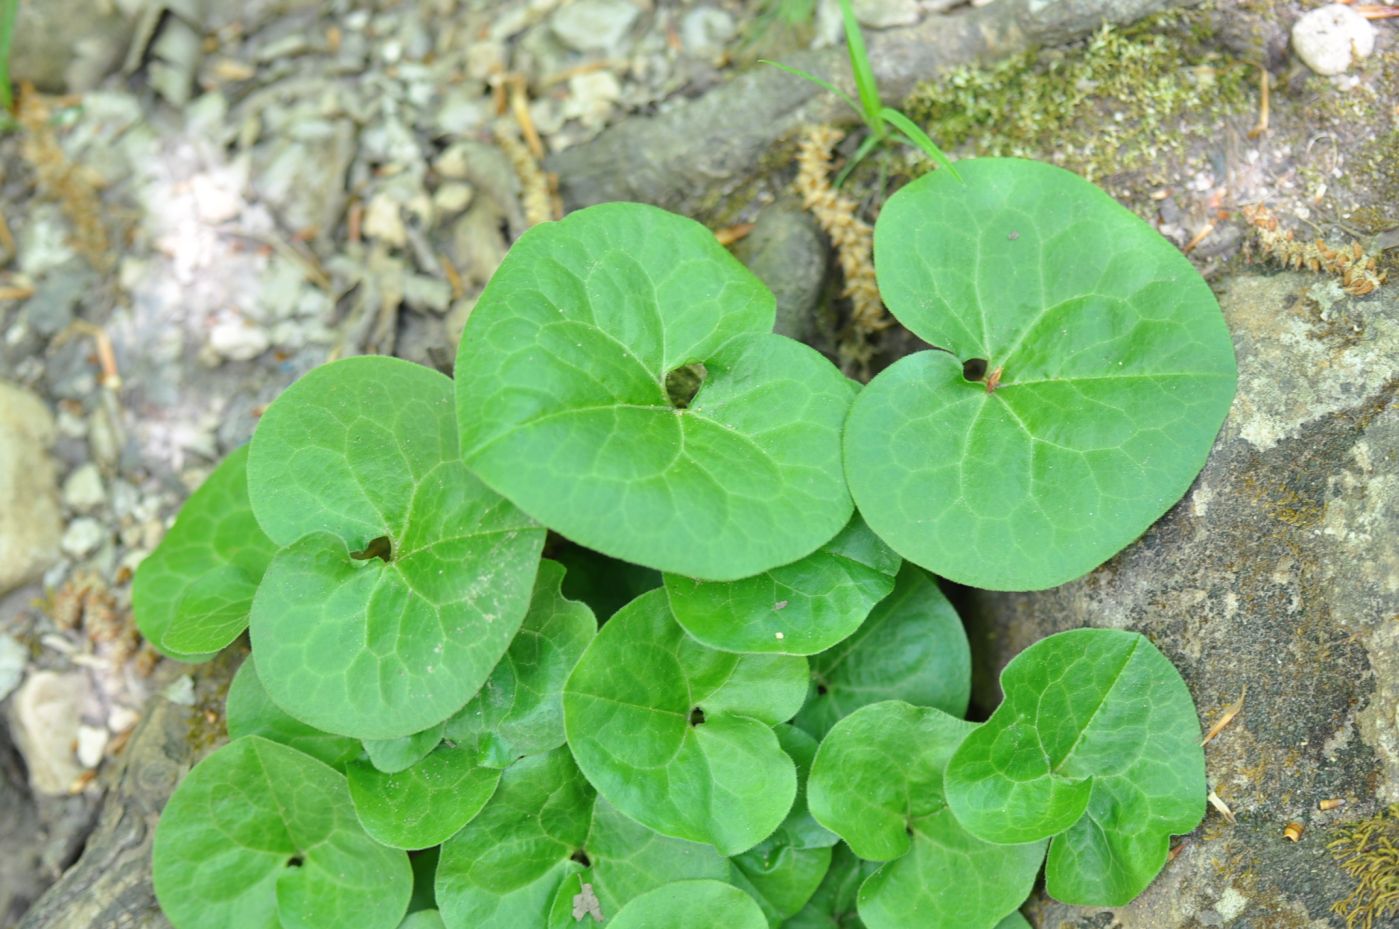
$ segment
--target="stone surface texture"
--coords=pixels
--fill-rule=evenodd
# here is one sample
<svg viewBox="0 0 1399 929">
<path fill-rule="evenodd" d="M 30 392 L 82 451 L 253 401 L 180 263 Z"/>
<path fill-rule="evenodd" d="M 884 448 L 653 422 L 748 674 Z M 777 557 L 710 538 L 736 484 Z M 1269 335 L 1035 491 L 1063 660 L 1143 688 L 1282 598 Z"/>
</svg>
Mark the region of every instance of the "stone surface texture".
<svg viewBox="0 0 1399 929">
<path fill-rule="evenodd" d="M 55 435 L 55 421 L 46 406 L 33 394 L 0 381 L 0 500 L 4 505 L 0 507 L 0 595 L 37 578 L 57 559 L 62 529 L 54 466 L 49 454 Z"/>
<path fill-rule="evenodd" d="M 1371 23 L 1349 6 L 1338 4 L 1331 4 L 1310 11 L 1298 19 L 1292 30 L 1292 45 L 1299 58 L 1316 73 L 1327 76 L 1339 75 L 1348 70 L 1355 58 L 1367 57 L 1373 52 L 1375 44 L 1375 31 Z"/>
<path fill-rule="evenodd" d="M 1083 626 L 1126 628 L 1146 633 L 1176 664 L 1193 693 L 1205 730 L 1247 689 L 1242 711 L 1205 749 L 1210 786 L 1238 818 L 1232 825 L 1213 809 L 1154 884 L 1133 905 L 1108 913 L 1040 900 L 1029 910 L 1038 929 L 1112 926 L 1129 929 L 1344 927 L 1330 907 L 1354 887 L 1325 846 L 1338 824 L 1368 817 L 1399 801 L 1399 435 L 1399 290 L 1390 287 L 1348 302 L 1338 321 L 1325 322 L 1306 294 L 1317 281 L 1312 274 L 1284 273 L 1230 278 L 1215 287 L 1236 343 L 1240 372 L 1239 394 L 1205 470 L 1185 499 L 1126 551 L 1080 581 L 1033 594 L 972 594 L 967 605 L 981 657 L 977 700 L 987 706 L 997 699 L 995 675 L 1012 656 L 1046 634 Z M 1294 820 L 1306 827 L 1300 842 L 1284 841 L 1283 829 Z M 1344 807 L 1321 812 L 1322 799 L 1344 799 Z"/>
</svg>

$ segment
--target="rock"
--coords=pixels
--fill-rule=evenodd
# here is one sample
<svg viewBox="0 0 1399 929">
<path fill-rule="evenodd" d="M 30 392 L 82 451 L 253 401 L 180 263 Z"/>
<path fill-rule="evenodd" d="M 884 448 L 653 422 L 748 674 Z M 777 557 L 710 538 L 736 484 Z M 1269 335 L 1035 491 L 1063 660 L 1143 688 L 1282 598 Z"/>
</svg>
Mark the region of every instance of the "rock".
<svg viewBox="0 0 1399 929">
<path fill-rule="evenodd" d="M 1342 74 L 1351 66 L 1353 59 L 1367 57 L 1374 51 L 1375 31 L 1371 23 L 1350 7 L 1339 4 L 1331 4 L 1310 11 L 1298 19 L 1292 30 L 1292 44 L 1299 58 L 1314 72 L 1328 76 Z"/>
<path fill-rule="evenodd" d="M 594 71 L 572 76 L 568 82 L 570 96 L 562 111 L 565 118 L 576 118 L 585 128 L 599 128 L 606 122 L 622 92 L 621 85 L 616 76 L 607 71 Z"/>
<path fill-rule="evenodd" d="M 80 723 L 80 712 L 89 692 L 86 676 L 79 672 L 36 671 L 30 675 L 16 693 L 11 711 L 12 734 L 28 768 L 31 787 L 37 793 L 55 796 L 66 795 L 82 771 L 73 750 Z"/>
<path fill-rule="evenodd" d="M 131 37 L 133 25 L 120 11 L 120 4 L 93 5 L 89 0 L 46 0 L 40 3 L 20 3 L 14 33 L 17 37 L 10 61 L 10 78 L 16 86 L 23 81 L 31 82 L 40 90 L 51 93 L 79 92 L 91 89 L 120 63 Z"/>
<path fill-rule="evenodd" d="M 810 341 L 820 328 L 815 318 L 816 309 L 827 272 L 827 245 L 813 218 L 794 201 L 781 201 L 761 211 L 752 231 L 734 247 L 735 255 L 774 292 L 777 302 L 775 332 L 801 341 Z"/>
<path fill-rule="evenodd" d="M 626 0 L 577 0 L 558 9 L 551 18 L 550 25 L 553 34 L 566 45 L 578 51 L 614 55 L 619 54 L 624 39 L 641 11 Z"/>
<path fill-rule="evenodd" d="M 76 468 L 64 483 L 62 491 L 62 498 L 64 505 L 75 511 L 84 512 L 97 508 L 105 502 L 106 496 L 100 469 L 93 463 L 89 462 Z"/>
<path fill-rule="evenodd" d="M 364 235 L 368 238 L 378 240 L 397 248 L 406 247 L 408 239 L 407 231 L 401 215 L 401 207 L 396 199 L 383 192 L 371 198 L 366 207 L 362 227 Z"/>
<path fill-rule="evenodd" d="M 37 334 L 46 339 L 52 338 L 74 320 L 74 312 L 84 294 L 89 291 L 95 282 L 95 278 L 85 262 L 74 260 L 51 270 L 38 285 L 34 294 L 24 305 L 23 316 L 25 321 Z"/>
<path fill-rule="evenodd" d="M 878 29 L 910 25 L 920 20 L 922 13 L 919 0 L 853 0 L 853 9 L 857 19 L 862 26 Z"/>
<path fill-rule="evenodd" d="M 64 552 L 75 559 L 81 559 L 92 553 L 100 546 L 107 534 L 100 522 L 88 517 L 82 517 L 75 520 L 69 525 L 62 538 L 61 545 Z"/>
<path fill-rule="evenodd" d="M 0 701 L 4 700 L 20 684 L 28 658 L 27 650 L 10 635 L 0 635 Z"/>
<path fill-rule="evenodd" d="M 474 189 L 470 184 L 455 182 L 449 182 L 440 186 L 433 194 L 433 205 L 439 216 L 450 216 L 465 210 L 470 204 L 474 195 Z"/>
<path fill-rule="evenodd" d="M 54 467 L 48 452 L 55 435 L 54 421 L 47 408 L 32 394 L 0 381 L 0 594 L 37 579 L 57 560 L 62 528 Z"/>
<path fill-rule="evenodd" d="M 699 57 L 713 57 L 719 55 L 736 33 L 736 25 L 733 15 L 724 10 L 709 6 L 701 6 L 688 11 L 681 20 L 679 33 L 687 54 Z"/>
<path fill-rule="evenodd" d="M 253 359 L 268 349 L 271 343 L 268 334 L 260 328 L 244 320 L 237 318 L 225 318 L 214 324 L 209 333 L 209 347 L 217 356 L 236 361 L 245 361 Z"/>
<path fill-rule="evenodd" d="M 87 725 L 79 725 L 77 733 L 75 753 L 79 764 L 86 769 L 96 768 L 103 759 L 109 739 L 109 734 L 106 728 Z"/>
<path fill-rule="evenodd" d="M 1346 926 L 1330 909 L 1356 887 L 1326 848 L 1340 822 L 1365 820 L 1399 799 L 1399 533 L 1399 303 L 1399 288 L 1386 287 L 1367 298 L 1348 300 L 1347 318 L 1361 320 L 1362 332 L 1327 326 L 1303 294 L 1319 280 L 1314 274 L 1284 274 L 1228 278 L 1216 287 L 1239 356 L 1239 393 L 1211 456 L 1189 495 L 1133 545 L 1087 577 L 1051 590 L 1032 594 L 969 593 L 965 611 L 981 656 L 976 699 L 984 711 L 996 701 L 995 675 L 1010 657 L 1046 634 L 1082 626 L 1127 627 L 1147 634 L 1180 669 L 1207 727 L 1247 689 L 1242 711 L 1205 749 L 1210 785 L 1238 817 L 1232 825 L 1212 811 L 1153 885 L 1131 905 L 1111 911 L 1067 907 L 1039 897 L 1029 914 L 1040 929 L 1114 924 L 1126 929 L 1228 925 L 1234 929 Z M 1307 827 L 1299 843 L 1282 841 L 1282 829 L 1292 820 Z M 1345 798 L 1346 806 L 1323 814 L 1316 805 L 1321 798 Z"/>
<path fill-rule="evenodd" d="M 355 151 L 355 127 L 348 119 L 311 121 L 298 127 L 295 141 L 279 138 L 257 146 L 253 153 L 253 169 L 250 176 L 256 193 L 277 208 L 281 217 L 293 230 L 313 230 L 323 236 L 330 234 L 342 218 L 347 198 L 346 176 Z"/>
</svg>

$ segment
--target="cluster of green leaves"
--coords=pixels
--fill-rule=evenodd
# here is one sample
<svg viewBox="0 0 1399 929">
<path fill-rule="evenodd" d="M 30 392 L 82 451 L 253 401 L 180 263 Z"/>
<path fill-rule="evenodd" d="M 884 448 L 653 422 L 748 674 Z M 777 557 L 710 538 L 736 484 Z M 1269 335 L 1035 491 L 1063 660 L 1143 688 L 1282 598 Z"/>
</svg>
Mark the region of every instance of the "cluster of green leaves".
<svg viewBox="0 0 1399 929">
<path fill-rule="evenodd" d="M 1193 829 L 1203 812 L 1204 770 L 1193 703 L 1175 670 L 1149 642 L 1127 631 L 1077 630 L 1035 644 L 1005 669 L 1005 701 L 985 724 L 966 723 L 971 659 L 959 619 L 928 573 L 1001 589 L 1049 586 L 1088 571 L 1156 519 L 1198 471 L 1232 392 L 1233 358 L 1212 296 L 1181 256 L 1091 185 L 1043 164 L 974 160 L 911 184 L 886 205 L 875 239 L 881 284 L 896 315 L 942 349 L 907 357 L 861 389 L 812 349 L 773 333 L 774 297 L 700 225 L 649 206 L 608 203 L 531 230 L 518 241 L 479 300 L 460 344 L 455 380 L 395 358 L 353 357 L 310 371 L 268 407 L 249 446 L 231 455 L 191 498 L 164 542 L 138 569 L 133 596 L 141 631 L 169 656 L 201 661 L 249 630 L 253 650 L 228 691 L 229 744 L 202 760 L 175 792 L 155 836 L 155 891 L 176 929 L 352 925 L 368 929 L 572 927 L 1011 927 L 1046 854 L 1049 892 L 1078 903 L 1119 904 L 1138 894 L 1164 864 L 1169 836 Z"/>
</svg>

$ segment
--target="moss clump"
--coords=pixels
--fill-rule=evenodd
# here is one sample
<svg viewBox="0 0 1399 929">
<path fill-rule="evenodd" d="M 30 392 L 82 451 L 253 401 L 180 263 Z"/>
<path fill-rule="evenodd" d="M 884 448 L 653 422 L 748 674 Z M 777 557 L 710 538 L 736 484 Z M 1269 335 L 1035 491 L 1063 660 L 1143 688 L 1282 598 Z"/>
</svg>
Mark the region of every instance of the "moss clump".
<svg viewBox="0 0 1399 929">
<path fill-rule="evenodd" d="M 1328 847 L 1342 869 L 1358 882 L 1351 894 L 1333 905 L 1333 912 L 1344 918 L 1348 929 L 1372 929 L 1377 926 L 1392 925 L 1390 918 L 1399 917 L 1399 804 L 1373 817 L 1359 822 L 1340 825 Z"/>
<path fill-rule="evenodd" d="M 984 68 L 963 67 L 917 88 L 905 106 L 941 145 L 966 147 L 981 155 L 1049 158 L 1096 181 L 1161 164 L 1163 160 L 1180 161 L 1192 144 L 1212 140 L 1224 115 L 1252 112 L 1251 88 L 1256 82 L 1256 68 L 1208 49 L 1209 33 L 1201 14 L 1166 14 L 1118 31 L 1106 26 L 1087 40 L 1062 50 L 1026 52 Z"/>
</svg>

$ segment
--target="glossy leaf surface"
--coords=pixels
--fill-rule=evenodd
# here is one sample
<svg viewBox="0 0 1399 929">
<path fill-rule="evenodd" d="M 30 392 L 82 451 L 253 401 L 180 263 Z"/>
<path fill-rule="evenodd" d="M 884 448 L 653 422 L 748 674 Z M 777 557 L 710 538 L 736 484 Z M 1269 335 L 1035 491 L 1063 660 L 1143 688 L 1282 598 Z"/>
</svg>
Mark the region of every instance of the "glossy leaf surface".
<svg viewBox="0 0 1399 929">
<path fill-rule="evenodd" d="M 348 765 L 347 778 L 356 813 L 365 829 L 374 839 L 390 847 L 411 850 L 427 848 L 445 842 L 478 814 L 492 796 L 500 778 L 500 770 L 479 765 L 475 751 L 443 744 L 411 766 L 396 773 L 386 773 L 369 762 L 358 761 Z"/>
<path fill-rule="evenodd" d="M 637 564 L 711 580 L 737 580 L 804 557 L 841 530 L 853 511 L 841 469 L 839 436 L 855 387 L 814 349 L 772 333 L 774 297 L 698 223 L 642 204 L 612 203 L 576 211 L 560 222 L 535 226 L 517 241 L 474 307 L 457 355 L 456 380 L 463 455 L 474 473 L 540 521 L 578 544 Z"/>
<path fill-rule="evenodd" d="M 455 744 L 473 749 L 482 763 L 502 769 L 523 756 L 549 751 L 564 743 L 562 692 L 564 681 L 593 637 L 598 625 L 590 609 L 582 603 L 564 597 L 561 591 L 564 570 L 557 562 L 543 560 L 540 567 L 529 611 L 517 636 L 479 694 L 446 724 L 446 736 Z"/>
<path fill-rule="evenodd" d="M 706 582 L 671 574 L 664 577 L 673 614 L 691 636 L 713 648 L 734 652 L 814 655 L 849 637 L 862 624 L 874 606 L 892 591 L 901 560 L 869 530 L 857 514 L 846 528 L 812 554 L 796 562 L 771 569 L 759 575 L 732 582 Z"/>
<path fill-rule="evenodd" d="M 807 689 L 805 660 L 789 656 L 736 655 L 706 648 L 688 637 L 672 616 L 663 590 L 646 593 L 620 611 L 605 625 L 579 661 L 564 687 L 564 715 L 568 744 L 588 780 L 620 811 L 662 834 L 712 844 L 727 855 L 743 852 L 770 834 L 787 817 L 796 793 L 796 770 L 771 728 L 794 715 Z"/>
<path fill-rule="evenodd" d="M 289 715 L 271 700 L 258 677 L 253 657 L 249 656 L 238 669 L 230 685 L 226 701 L 225 717 L 229 739 L 236 740 L 246 736 L 256 735 L 298 750 L 342 772 L 346 764 L 360 756 L 363 748 L 359 740 L 331 734 L 314 728 Z"/>
<path fill-rule="evenodd" d="M 254 736 L 232 742 L 202 760 L 179 785 L 160 817 L 154 840 L 153 863 L 154 887 L 162 908 L 175 929 L 283 929 L 331 925 L 353 925 L 362 929 L 397 929 L 410 899 L 412 877 L 407 855 L 381 846 L 364 833 L 355 817 L 343 775 L 294 749 Z"/>
<path fill-rule="evenodd" d="M 286 390 L 266 411 L 253 438 L 248 467 L 249 492 L 259 521 L 274 539 L 286 545 L 268 568 L 252 607 L 252 635 L 261 676 L 270 696 L 286 711 L 321 730 L 368 739 L 391 739 L 421 732 L 455 713 L 479 690 L 513 638 L 526 612 L 545 532 L 470 475 L 458 458 L 451 380 L 429 369 L 392 358 L 353 357 L 314 369 Z"/>
<path fill-rule="evenodd" d="M 809 805 L 816 819 L 840 835 L 861 858 L 888 862 L 866 880 L 859 890 L 859 913 L 870 929 L 892 929 L 913 925 L 967 929 L 992 929 L 1027 898 L 1044 857 L 1045 842 L 1010 846 L 987 843 L 969 834 L 950 813 L 943 790 L 943 768 L 962 739 L 977 727 L 936 710 L 890 700 L 862 708 L 839 722 L 822 743 L 815 760 L 808 790 Z"/>
<path fill-rule="evenodd" d="M 754 900 L 742 891 L 722 882 L 710 880 L 674 882 L 637 897 L 626 905 L 611 924 L 611 929 L 767 929 L 768 924 Z"/>
<path fill-rule="evenodd" d="M 1046 869 L 1047 889 L 1054 897 L 1069 903 L 1116 906 L 1132 900 L 1164 866 L 1171 835 L 1190 832 L 1203 817 L 1206 791 L 1199 723 L 1188 691 L 1173 665 L 1143 636 L 1118 630 L 1080 629 L 1054 635 L 1029 647 L 1008 664 L 1000 679 L 1005 698 L 988 721 L 961 745 L 947 767 L 947 795 L 958 820 L 972 833 L 995 842 L 1027 842 L 1054 836 Z"/>
<path fill-rule="evenodd" d="M 249 502 L 246 477 L 247 445 L 231 453 L 187 500 L 174 524 L 156 549 L 139 565 L 133 579 L 132 608 L 142 636 L 163 654 L 179 660 L 203 661 L 229 644 L 246 628 L 255 591 L 277 547 L 256 522 Z"/>
<path fill-rule="evenodd" d="M 820 739 L 840 719 L 864 705 L 895 698 L 919 706 L 935 707 L 959 718 L 965 714 L 970 695 L 971 670 L 969 645 L 960 618 L 938 587 L 921 569 L 905 562 L 899 573 L 894 592 L 876 606 L 867 620 L 852 636 L 810 660 L 813 685 L 807 701 L 795 723 Z"/>
<path fill-rule="evenodd" d="M 1210 288 L 1174 246 L 1096 187 L 1056 166 L 1012 159 L 970 159 L 957 163 L 965 184 L 941 170 L 922 177 L 888 199 L 875 228 L 875 257 L 880 289 L 889 310 L 915 335 L 941 349 L 908 355 L 877 375 L 854 403 L 845 433 L 846 466 L 852 492 L 870 526 L 900 554 L 941 576 L 972 586 L 1004 590 L 1041 589 L 1081 576 L 1130 543 L 1182 496 L 1202 466 L 1234 396 L 1236 369 L 1230 337 Z M 976 381 L 964 377 L 967 362 L 984 371 Z"/>
</svg>

